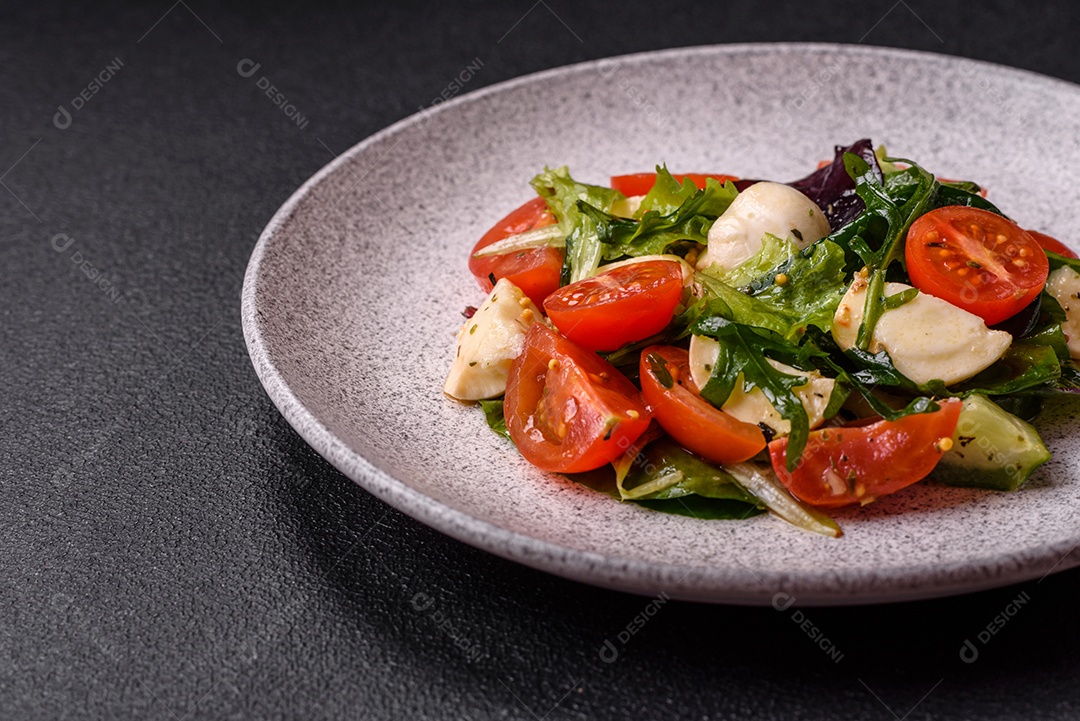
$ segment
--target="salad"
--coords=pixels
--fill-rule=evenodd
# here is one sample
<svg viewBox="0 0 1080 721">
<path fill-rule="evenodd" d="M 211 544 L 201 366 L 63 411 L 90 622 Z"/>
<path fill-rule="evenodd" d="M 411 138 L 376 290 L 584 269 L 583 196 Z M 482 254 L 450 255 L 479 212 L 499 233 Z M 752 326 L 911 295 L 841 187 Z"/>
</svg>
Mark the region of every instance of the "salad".
<svg viewBox="0 0 1080 721">
<path fill-rule="evenodd" d="M 537 196 L 509 214 L 478 240 L 469 257 L 469 268 L 488 295 L 476 308 L 468 307 L 443 393 L 458 401 L 479 404 L 492 428 L 510 439 L 524 458 L 540 469 L 607 485 L 621 499 L 659 510 L 706 518 L 743 518 L 767 511 L 809 531 L 840 536 L 828 509 L 871 502 L 929 477 L 948 484 L 1013 492 L 1051 457 L 1032 422 L 1048 397 L 1080 390 L 1080 260 L 1066 245 L 1009 219 L 975 182 L 940 179 L 912 160 L 890 158 L 866 138 L 836 153 L 805 178 L 786 183 L 704 174 L 644 173 L 611 177 L 610 187 L 580 183 L 564 168 L 546 169 L 530 181 Z"/>
</svg>

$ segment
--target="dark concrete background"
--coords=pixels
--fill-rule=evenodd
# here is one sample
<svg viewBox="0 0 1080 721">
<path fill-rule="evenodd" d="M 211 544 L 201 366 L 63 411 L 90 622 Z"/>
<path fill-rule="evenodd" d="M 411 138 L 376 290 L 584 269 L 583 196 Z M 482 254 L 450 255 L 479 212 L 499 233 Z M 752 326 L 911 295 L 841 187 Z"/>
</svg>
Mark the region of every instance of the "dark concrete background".
<svg viewBox="0 0 1080 721">
<path fill-rule="evenodd" d="M 1005 63 L 1079 82 L 1078 9 L 1073 3 L 965 2 L 725 2 L 583 4 L 568 2 L 326 4 L 226 8 L 199 0 L 138 4 L 10 3 L 0 9 L 0 534 L 0 719 L 157 718 L 754 718 L 777 719 L 1073 718 L 1080 714 L 1080 627 L 1075 610 L 1080 570 L 1051 576 L 1046 581 L 945 600 L 868 608 L 771 610 L 668 603 L 607 664 L 599 652 L 645 610 L 648 600 L 587 587 L 512 564 L 443 537 L 373 499 L 315 455 L 275 412 L 249 365 L 239 325 L 239 294 L 247 258 L 263 225 L 297 186 L 342 150 L 432 101 L 470 60 L 484 61 L 467 89 L 580 60 L 658 48 L 730 42 L 826 41 L 916 48 Z M 1019 598 L 1021 607 L 968 664 L 959 650 Z M 262 75 L 271 81 L 306 121 L 300 128 L 254 85 Z M 798 625 L 804 619 L 843 654 L 836 663 Z M 261 64 L 257 77 L 242 78 L 236 65 L 246 57 Z M 87 86 L 111 64 L 116 72 L 95 91 Z M 60 105 L 71 115 L 70 127 L 53 123 Z"/>
</svg>

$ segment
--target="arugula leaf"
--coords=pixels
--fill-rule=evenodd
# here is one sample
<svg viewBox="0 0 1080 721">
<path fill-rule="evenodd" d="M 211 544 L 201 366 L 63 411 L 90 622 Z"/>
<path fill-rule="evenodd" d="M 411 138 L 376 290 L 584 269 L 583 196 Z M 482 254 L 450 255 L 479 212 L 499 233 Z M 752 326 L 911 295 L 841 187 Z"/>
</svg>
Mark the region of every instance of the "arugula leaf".
<svg viewBox="0 0 1080 721">
<path fill-rule="evenodd" d="M 978 393 L 990 396 L 1004 395 L 1028 390 L 1059 379 L 1062 374 L 1062 368 L 1055 350 L 1051 345 L 1037 345 L 1025 343 L 1013 343 L 1003 357 L 988 368 L 958 386 L 956 390 L 965 393 Z"/>
<path fill-rule="evenodd" d="M 863 317 L 857 332 L 855 343 L 855 348 L 866 351 L 870 346 L 877 323 L 885 310 L 885 271 L 879 268 L 870 272 L 865 292 L 864 311 Z"/>
<path fill-rule="evenodd" d="M 890 296 L 883 297 L 883 307 L 886 311 L 898 308 L 914 300 L 920 292 L 918 288 L 913 287 Z"/>
<path fill-rule="evenodd" d="M 992 203 L 979 195 L 979 187 L 973 183 L 940 183 L 931 206 L 928 210 L 948 206 L 966 206 L 978 208 L 1006 217 L 1004 213 Z"/>
<path fill-rule="evenodd" d="M 875 355 L 853 348 L 842 353 L 829 333 L 814 332 L 805 344 L 816 348 L 817 352 L 811 357 L 825 373 L 836 376 L 838 386 L 844 384 L 854 389 L 875 413 L 888 420 L 896 420 L 906 415 L 937 410 L 937 406 L 930 397 L 920 396 L 913 399 L 905 408 L 898 410 L 885 403 L 873 393 L 874 388 L 881 386 L 913 394 L 919 393 L 923 390 L 895 369 L 887 352 L 883 350 Z M 945 390 L 944 395 L 953 395 Z M 843 358 L 843 363 L 836 361 Z"/>
<path fill-rule="evenodd" d="M 807 362 L 804 352 L 784 340 L 777 334 L 735 323 L 721 317 L 699 319 L 692 330 L 696 334 L 714 338 L 720 344 L 720 351 L 710 379 L 701 390 L 701 396 L 717 407 L 721 407 L 742 375 L 743 390 L 748 391 L 755 387 L 759 388 L 784 419 L 791 423 L 787 459 L 788 471 L 793 470 L 797 464 L 807 441 L 809 430 L 809 420 L 803 405 L 792 389 L 808 383 L 808 375 L 799 376 L 782 373 L 768 363 L 767 357 L 797 367 Z"/>
<path fill-rule="evenodd" d="M 1062 326 L 1067 321 L 1067 315 L 1057 299 L 1044 289 L 1028 309 L 1017 315 L 1032 311 L 1032 305 L 1035 311 L 1018 333 L 1014 328 L 1004 327 L 1023 343 L 1053 347 L 1060 361 L 1068 361 L 1071 356 Z M 1014 319 L 1008 319 L 1005 324 L 1011 323 Z"/>
<path fill-rule="evenodd" d="M 932 175 L 910 160 L 894 158 L 888 158 L 889 162 L 902 161 L 911 166 L 903 172 L 910 175 L 909 181 L 914 187 L 900 203 L 890 197 L 884 184 L 865 160 L 849 153 L 845 158 L 845 164 L 856 183 L 856 192 L 866 205 L 866 212 L 883 219 L 887 224 L 887 229 L 876 252 L 867 264 L 871 271 L 877 269 L 887 270 L 892 263 L 903 256 L 903 241 L 912 222 L 930 209 L 936 193 L 941 186 Z"/>
<path fill-rule="evenodd" d="M 859 329 L 856 344 L 862 350 L 868 349 L 876 323 L 884 309 L 884 296 L 882 291 L 888 270 L 894 262 L 903 258 L 904 240 L 912 222 L 928 210 L 940 185 L 932 175 L 913 162 L 905 159 L 887 158 L 889 162 L 901 161 L 910 164 L 909 168 L 889 176 L 893 191 L 903 186 L 904 192 L 898 194 L 899 202 L 890 195 L 889 188 L 880 178 L 875 168 L 856 154 L 844 154 L 845 165 L 856 185 L 856 192 L 865 203 L 866 211 L 852 223 L 853 229 L 842 229 L 830 237 L 859 256 L 865 265 L 868 275 L 869 287 L 865 297 L 863 320 Z M 863 234 L 873 234 L 876 219 L 878 229 L 884 224 L 884 233 L 876 241 L 876 250 Z"/>
<path fill-rule="evenodd" d="M 563 270 L 563 285 L 594 275 L 602 256 L 594 222 L 581 214 L 580 207 L 582 203 L 605 212 L 610 211 L 615 201 L 626 197 L 619 192 L 610 188 L 576 182 L 570 175 L 567 167 L 563 166 L 555 169 L 547 168 L 530 181 L 537 193 L 545 199 L 561 230 L 566 237 L 566 254 Z"/>
<path fill-rule="evenodd" d="M 902 203 L 910 199 L 917 191 L 920 185 L 921 175 L 916 168 L 910 167 L 890 172 L 886 171 L 884 178 L 884 187 L 887 195 L 896 203 Z"/>
<path fill-rule="evenodd" d="M 875 354 L 855 348 L 845 351 L 845 356 L 855 362 L 857 370 L 850 374 L 853 379 L 870 386 L 882 386 L 900 389 L 913 392 L 917 391 L 917 386 L 895 368 L 887 351 L 882 350 Z"/>
<path fill-rule="evenodd" d="M 1051 251 L 1043 249 L 1048 259 L 1051 272 L 1060 268 L 1060 267 L 1067 266 L 1071 268 L 1075 271 L 1080 272 L 1080 260 L 1065 257 Z"/>
<path fill-rule="evenodd" d="M 504 400 L 481 400 L 478 405 L 484 413 L 486 421 L 490 429 L 497 434 L 511 440 L 511 438 L 505 422 L 504 413 Z"/>
</svg>

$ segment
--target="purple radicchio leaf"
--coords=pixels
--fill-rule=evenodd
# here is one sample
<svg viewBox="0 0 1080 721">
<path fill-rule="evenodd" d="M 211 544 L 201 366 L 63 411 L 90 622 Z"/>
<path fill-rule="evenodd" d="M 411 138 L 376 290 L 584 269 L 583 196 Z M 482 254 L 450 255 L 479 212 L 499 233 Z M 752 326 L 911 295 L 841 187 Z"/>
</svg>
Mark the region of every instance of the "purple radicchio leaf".
<svg viewBox="0 0 1080 721">
<path fill-rule="evenodd" d="M 788 184 L 805 194 L 822 209 L 833 231 L 849 223 L 864 211 L 866 205 L 856 193 L 854 180 L 848 175 L 843 160 L 844 153 L 852 153 L 859 156 L 868 163 L 879 180 L 883 178 L 870 139 L 862 139 L 848 147 L 836 146 L 834 159 L 832 163 L 799 180 L 793 181 Z"/>
</svg>

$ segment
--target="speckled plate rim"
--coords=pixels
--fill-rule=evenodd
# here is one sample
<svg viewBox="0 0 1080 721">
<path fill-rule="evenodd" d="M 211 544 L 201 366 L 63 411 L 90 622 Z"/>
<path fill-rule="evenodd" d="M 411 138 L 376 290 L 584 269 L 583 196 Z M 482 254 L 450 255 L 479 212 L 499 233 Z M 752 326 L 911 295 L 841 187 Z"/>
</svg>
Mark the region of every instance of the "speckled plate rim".
<svg viewBox="0 0 1080 721">
<path fill-rule="evenodd" d="M 767 51 L 786 53 L 817 51 L 934 61 L 952 56 L 890 48 L 822 43 L 752 43 L 682 48 L 637 53 L 564 66 L 526 75 L 467 93 L 436 108 L 406 117 L 361 141 L 314 174 L 291 195 L 270 220 L 257 241 L 245 273 L 241 302 L 242 328 L 249 356 L 261 384 L 283 417 L 310 446 L 345 475 L 390 506 L 455 539 L 519 563 L 588 584 L 639 594 L 666 593 L 669 597 L 703 602 L 757 605 L 772 604 L 779 593 L 795 594 L 800 605 L 858 605 L 926 599 L 976 591 L 1036 579 L 1080 565 L 1073 553 L 1080 544 L 1080 528 L 1075 537 L 1006 554 L 968 559 L 962 562 L 900 566 L 879 572 L 861 587 L 845 573 L 826 570 L 813 573 L 758 572 L 738 564 L 720 569 L 647 562 L 612 554 L 601 554 L 556 544 L 485 521 L 441 503 L 379 469 L 334 434 L 298 398 L 273 361 L 260 317 L 261 268 L 287 223 L 315 187 L 344 168 L 370 148 L 416 123 L 427 122 L 456 106 L 527 84 L 600 67 L 614 60 L 634 62 L 716 53 L 733 54 Z M 1036 85 L 1043 85 L 1060 91 L 1077 92 L 1080 88 L 1069 82 L 1017 68 L 985 62 L 966 60 Z M 842 592 L 834 590 L 840 577 L 849 582 Z"/>
</svg>

